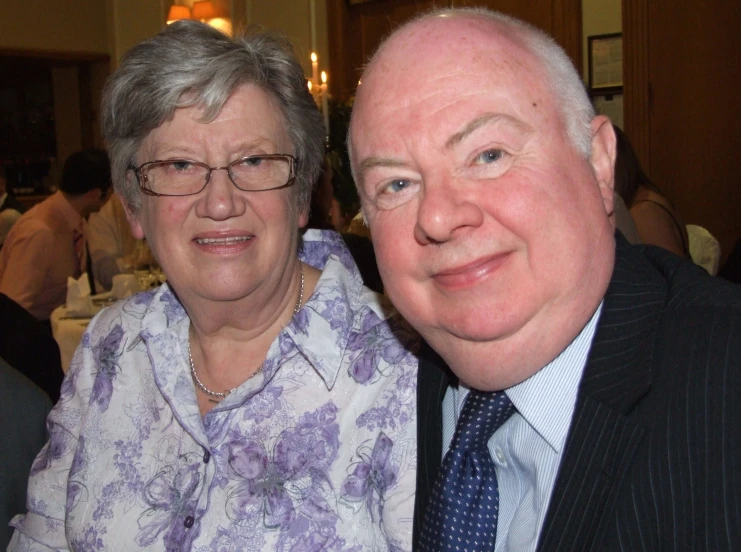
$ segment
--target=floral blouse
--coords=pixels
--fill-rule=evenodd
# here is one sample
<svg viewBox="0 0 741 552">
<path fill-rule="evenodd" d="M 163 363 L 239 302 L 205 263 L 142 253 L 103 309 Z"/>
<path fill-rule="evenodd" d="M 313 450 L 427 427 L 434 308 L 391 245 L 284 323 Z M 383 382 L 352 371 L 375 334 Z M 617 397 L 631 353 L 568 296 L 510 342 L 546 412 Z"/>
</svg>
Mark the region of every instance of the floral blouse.
<svg viewBox="0 0 741 552">
<path fill-rule="evenodd" d="M 51 438 L 32 466 L 28 494 L 28 514 L 12 519 L 15 532 L 9 550 L 72 550 L 317 551 L 411 550 L 416 464 L 416 335 L 380 297 L 363 286 L 356 266 L 338 234 L 330 232 L 308 231 L 299 257 L 323 272 L 311 298 L 272 344 L 261 373 L 244 383 L 204 417 L 200 415 L 187 357 L 188 316 L 167 284 L 104 309 L 89 325 L 63 384 L 61 398 L 47 420 Z"/>
</svg>

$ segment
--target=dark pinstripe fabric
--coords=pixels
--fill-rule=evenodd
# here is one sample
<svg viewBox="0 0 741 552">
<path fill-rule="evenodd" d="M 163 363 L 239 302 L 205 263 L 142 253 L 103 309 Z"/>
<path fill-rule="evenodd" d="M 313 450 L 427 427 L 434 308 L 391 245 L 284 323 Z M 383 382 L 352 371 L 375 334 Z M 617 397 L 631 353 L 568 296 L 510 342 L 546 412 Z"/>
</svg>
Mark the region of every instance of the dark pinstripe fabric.
<svg viewBox="0 0 741 552">
<path fill-rule="evenodd" d="M 741 550 L 741 292 L 738 288 L 707 276 L 702 270 L 654 247 L 631 247 L 619 236 L 616 264 L 581 385 L 567 443 L 538 547 L 538 551 L 720 551 Z M 421 517 L 436 470 L 431 466 L 441 458 L 441 402 L 448 379 L 432 358 L 420 363 L 420 424 L 418 489 L 415 522 Z"/>
</svg>

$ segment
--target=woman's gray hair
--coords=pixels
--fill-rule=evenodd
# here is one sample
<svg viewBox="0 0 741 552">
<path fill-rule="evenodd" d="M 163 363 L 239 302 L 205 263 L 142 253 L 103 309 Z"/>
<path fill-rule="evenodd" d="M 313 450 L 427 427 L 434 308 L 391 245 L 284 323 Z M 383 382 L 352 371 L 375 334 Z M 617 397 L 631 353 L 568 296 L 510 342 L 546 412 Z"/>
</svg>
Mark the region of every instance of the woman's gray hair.
<svg viewBox="0 0 741 552">
<path fill-rule="evenodd" d="M 260 32 L 233 39 L 207 25 L 193 21 L 179 21 L 170 25 L 156 36 L 137 45 L 125 54 L 118 69 L 109 77 L 103 93 L 102 106 L 102 127 L 110 155 L 114 188 L 135 214 L 141 206 L 141 192 L 131 168 L 140 164 L 135 158 L 141 143 L 150 132 L 173 118 L 176 109 L 195 106 L 203 110 L 203 123 L 213 120 L 236 89 L 245 84 L 254 84 L 264 90 L 278 105 L 296 157 L 297 201 L 300 210 L 308 209 L 312 188 L 322 169 L 325 130 L 321 116 L 307 88 L 302 68 L 296 59 L 288 40 L 272 33 Z"/>
</svg>

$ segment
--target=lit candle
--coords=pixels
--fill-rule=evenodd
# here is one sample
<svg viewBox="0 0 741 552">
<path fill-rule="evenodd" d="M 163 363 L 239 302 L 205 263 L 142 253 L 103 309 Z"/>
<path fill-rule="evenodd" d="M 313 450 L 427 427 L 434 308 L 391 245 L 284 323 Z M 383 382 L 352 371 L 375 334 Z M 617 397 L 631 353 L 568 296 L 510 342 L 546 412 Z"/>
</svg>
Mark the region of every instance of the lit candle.
<svg viewBox="0 0 741 552">
<path fill-rule="evenodd" d="M 328 77 L 326 72 L 322 70 L 321 75 L 321 82 L 322 80 L 321 88 L 322 110 L 324 117 L 324 122 L 326 130 L 326 136 L 329 137 L 329 120 L 328 97 Z"/>
<path fill-rule="evenodd" d="M 312 51 L 311 56 L 312 72 L 312 81 L 314 85 L 319 84 L 318 63 L 318 57 L 316 53 Z"/>
</svg>

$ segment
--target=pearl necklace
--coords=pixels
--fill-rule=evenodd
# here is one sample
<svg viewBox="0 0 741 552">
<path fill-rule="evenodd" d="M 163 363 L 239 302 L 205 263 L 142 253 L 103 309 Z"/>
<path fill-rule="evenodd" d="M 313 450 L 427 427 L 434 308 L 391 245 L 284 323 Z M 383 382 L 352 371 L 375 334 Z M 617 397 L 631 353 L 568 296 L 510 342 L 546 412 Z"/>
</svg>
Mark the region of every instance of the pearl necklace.
<svg viewBox="0 0 741 552">
<path fill-rule="evenodd" d="M 217 392 L 209 389 L 201 382 L 196 373 L 191 352 L 190 339 L 188 339 L 188 352 L 191 374 L 194 382 L 199 390 L 209 396 L 209 402 L 218 403 L 235 390 L 237 387 L 221 392 Z M 304 288 L 304 276 L 303 269 L 300 265 L 300 272 L 301 276 L 300 285 L 300 291 L 299 296 L 293 311 L 293 317 L 299 312 L 303 298 Z M 262 371 L 262 365 L 258 370 L 249 377 L 247 381 L 254 377 Z"/>
</svg>

